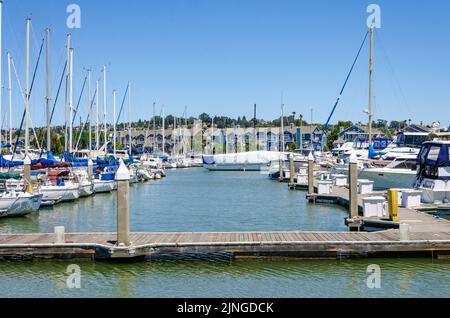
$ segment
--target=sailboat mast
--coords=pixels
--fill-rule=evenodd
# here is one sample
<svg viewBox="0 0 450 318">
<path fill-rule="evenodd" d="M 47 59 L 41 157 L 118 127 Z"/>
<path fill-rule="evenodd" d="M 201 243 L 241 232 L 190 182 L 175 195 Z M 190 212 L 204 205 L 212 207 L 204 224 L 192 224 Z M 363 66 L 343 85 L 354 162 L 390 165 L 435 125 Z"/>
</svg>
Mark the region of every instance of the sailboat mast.
<svg viewBox="0 0 450 318">
<path fill-rule="evenodd" d="M 116 157 L 116 122 L 115 124 L 116 116 L 116 90 L 114 90 L 113 93 L 113 145 L 114 157 Z"/>
<path fill-rule="evenodd" d="M 73 120 L 72 122 L 73 114 L 73 63 L 73 48 L 71 48 L 69 52 L 70 52 L 69 56 L 70 60 L 70 64 L 69 91 L 69 152 L 72 153 L 73 149 Z"/>
<path fill-rule="evenodd" d="M 372 116 L 373 111 L 372 107 L 373 97 L 372 98 L 373 92 L 373 56 L 374 34 L 374 27 L 375 26 L 371 25 L 370 30 L 370 50 L 369 71 L 370 75 L 369 82 L 369 100 L 368 119 L 368 123 L 369 145 L 372 144 Z"/>
<path fill-rule="evenodd" d="M 165 152 L 165 118 L 164 109 L 164 105 L 162 105 L 162 154 L 166 153 Z"/>
<path fill-rule="evenodd" d="M 99 141 L 100 143 L 99 136 L 99 97 L 99 82 L 97 79 L 96 84 L 96 148 L 97 154 L 96 154 L 98 157 L 99 147 Z"/>
<path fill-rule="evenodd" d="M 281 135 L 280 136 L 281 140 L 281 152 L 283 152 L 285 151 L 284 134 L 284 101 L 283 94 L 282 92 L 281 99 Z"/>
<path fill-rule="evenodd" d="M 153 102 L 153 153 L 157 152 L 156 151 L 156 125 L 155 110 L 156 104 L 157 103 Z"/>
<path fill-rule="evenodd" d="M 31 19 L 28 17 L 26 20 L 26 72 L 25 95 L 25 152 L 26 156 L 28 156 L 29 148 L 29 76 L 30 54 L 30 25 Z"/>
<path fill-rule="evenodd" d="M 1 120 L 2 116 L 1 117 L 2 111 L 2 89 L 3 85 L 2 78 L 2 63 L 3 59 L 2 50 L 3 50 L 2 43 L 2 37 L 3 11 L 3 1 L 0 1 L 0 147 L 1 147 L 2 135 L 3 126 L 2 125 L 3 121 Z M 1 152 L 1 148 L 0 149 L 0 154 Z"/>
<path fill-rule="evenodd" d="M 213 154 L 214 146 L 214 116 L 212 115 L 211 131 L 211 154 Z"/>
<path fill-rule="evenodd" d="M 11 67 L 11 57 L 10 52 L 7 53 L 8 61 L 8 83 L 9 103 L 9 143 L 11 147 L 11 151 L 12 149 L 12 141 L 13 137 L 12 130 L 12 86 Z"/>
<path fill-rule="evenodd" d="M 50 126 L 51 106 L 51 87 L 50 78 L 51 74 L 50 72 L 51 68 L 50 45 L 50 29 L 46 28 L 45 32 L 46 38 L 46 103 L 46 114 L 47 136 L 47 152 L 48 154 L 51 150 L 51 130 Z"/>
<path fill-rule="evenodd" d="M 129 82 L 128 85 L 129 89 L 128 94 L 128 121 L 129 139 L 129 154 L 131 157 L 132 153 L 132 137 L 131 132 L 132 134 L 131 123 L 131 82 Z"/>
<path fill-rule="evenodd" d="M 175 137 L 176 129 L 176 116 L 174 116 L 174 122 L 172 136 L 173 142 L 172 155 L 176 154 L 175 153 L 176 145 L 176 135 Z"/>
<path fill-rule="evenodd" d="M 68 150 L 68 138 L 69 116 L 69 83 L 70 69 L 69 71 L 70 65 L 70 47 L 71 37 L 70 32 L 68 35 L 67 33 L 66 54 L 66 83 L 65 104 L 65 144 L 64 148 L 67 153 Z"/>
<path fill-rule="evenodd" d="M 91 71 L 89 68 L 88 73 L 88 107 L 89 121 L 89 125 L 88 127 L 89 131 L 88 133 L 89 137 L 89 141 L 88 145 L 89 149 L 88 148 L 89 154 L 89 158 L 91 158 L 92 142 L 92 124 L 91 126 L 92 118 L 92 112 L 91 101 L 92 97 L 91 84 Z"/>
<path fill-rule="evenodd" d="M 103 65 L 103 111 L 104 121 L 103 119 L 104 125 L 104 134 L 105 152 L 107 149 L 107 109 L 106 102 L 107 104 L 106 97 L 106 67 L 107 66 Z"/>
</svg>

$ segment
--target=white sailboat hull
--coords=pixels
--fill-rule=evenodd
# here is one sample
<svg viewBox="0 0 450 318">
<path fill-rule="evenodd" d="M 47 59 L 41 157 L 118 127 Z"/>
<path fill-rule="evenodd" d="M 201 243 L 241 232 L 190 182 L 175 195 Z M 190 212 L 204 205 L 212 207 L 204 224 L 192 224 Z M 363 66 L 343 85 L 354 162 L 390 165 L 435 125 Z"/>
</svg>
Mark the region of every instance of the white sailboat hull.
<svg viewBox="0 0 450 318">
<path fill-rule="evenodd" d="M 93 183 L 89 183 L 82 185 L 80 188 L 80 197 L 87 197 L 92 195 L 93 193 L 94 195 L 94 187 Z"/>
<path fill-rule="evenodd" d="M 60 198 L 60 202 L 64 202 L 77 200 L 80 196 L 80 187 L 78 186 L 42 186 L 40 191 L 43 195 L 43 199 L 44 201 L 49 200 L 53 200 L 56 198 Z"/>
<path fill-rule="evenodd" d="M 97 193 L 106 193 L 115 190 L 115 186 L 116 182 L 113 180 L 94 180 L 93 185 L 94 183 L 94 192 Z"/>
<path fill-rule="evenodd" d="M 18 196 L 13 195 L 9 197 L 8 196 L 4 196 L 0 198 L 0 218 L 7 217 L 17 217 L 27 215 L 34 212 L 38 211 L 42 201 L 42 195 L 40 194 L 32 195 L 34 194 L 21 194 Z"/>
</svg>

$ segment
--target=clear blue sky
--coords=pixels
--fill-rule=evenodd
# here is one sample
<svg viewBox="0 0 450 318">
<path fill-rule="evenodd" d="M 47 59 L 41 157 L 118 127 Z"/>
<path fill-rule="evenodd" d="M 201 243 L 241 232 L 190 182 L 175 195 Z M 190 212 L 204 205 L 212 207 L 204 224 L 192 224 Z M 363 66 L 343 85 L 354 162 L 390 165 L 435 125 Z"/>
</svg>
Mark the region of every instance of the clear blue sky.
<svg viewBox="0 0 450 318">
<path fill-rule="evenodd" d="M 309 121 L 310 109 L 314 108 L 314 121 L 323 123 L 327 117 L 367 28 L 366 23 L 366 6 L 371 3 L 380 4 L 382 11 L 382 26 L 375 37 L 375 77 L 374 94 L 376 98 L 375 118 L 423 120 L 425 123 L 440 120 L 444 126 L 450 123 L 450 2 L 445 0 L 417 1 L 368 1 L 237 0 L 129 0 L 125 1 L 87 0 L 22 0 L 18 1 L 4 0 L 4 50 L 3 77 L 6 81 L 6 51 L 10 50 L 16 62 L 22 83 L 24 83 L 25 19 L 28 15 L 32 18 L 32 61 L 36 59 L 39 44 L 46 26 L 52 27 L 52 53 L 54 94 L 64 61 L 65 33 L 72 32 L 75 55 L 75 97 L 79 94 L 85 69 L 91 67 L 96 71 L 94 77 L 100 77 L 101 64 L 108 64 L 108 113 L 112 115 L 111 90 L 117 88 L 120 102 L 128 80 L 133 81 L 133 120 L 151 117 L 153 100 L 159 105 L 166 104 L 166 113 L 181 114 L 188 104 L 188 115 L 198 116 L 202 111 L 214 115 L 243 116 L 252 117 L 254 103 L 258 103 L 258 117 L 269 119 L 279 116 L 280 94 L 284 91 L 286 112 L 303 113 Z M 362 111 L 368 104 L 368 47 L 366 45 L 333 120 L 366 121 Z M 31 102 L 34 125 L 44 124 L 44 66 L 42 62 Z M 70 31 L 66 26 L 66 8 L 72 2 L 81 6 L 82 28 Z M 18 122 L 23 106 L 14 81 L 14 122 Z M 62 98 L 56 110 L 56 123 L 63 123 L 64 112 Z M 82 116 L 86 116 L 87 102 L 83 97 Z M 7 100 L 4 93 L 4 106 Z"/>
</svg>

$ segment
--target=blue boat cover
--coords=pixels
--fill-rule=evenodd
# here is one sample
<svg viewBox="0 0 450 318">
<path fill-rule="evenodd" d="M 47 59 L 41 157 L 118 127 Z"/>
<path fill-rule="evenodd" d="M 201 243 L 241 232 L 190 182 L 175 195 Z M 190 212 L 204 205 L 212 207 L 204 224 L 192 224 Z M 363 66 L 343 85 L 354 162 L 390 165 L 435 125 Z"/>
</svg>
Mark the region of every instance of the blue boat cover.
<svg viewBox="0 0 450 318">
<path fill-rule="evenodd" d="M 215 164 L 214 156 L 208 156 L 204 155 L 202 156 L 203 164 L 209 165 L 211 165 Z"/>
<path fill-rule="evenodd" d="M 4 167 L 9 168 L 18 166 L 22 166 L 24 164 L 23 161 L 12 161 L 4 159 L 2 155 L 0 153 L 0 167 Z"/>
</svg>

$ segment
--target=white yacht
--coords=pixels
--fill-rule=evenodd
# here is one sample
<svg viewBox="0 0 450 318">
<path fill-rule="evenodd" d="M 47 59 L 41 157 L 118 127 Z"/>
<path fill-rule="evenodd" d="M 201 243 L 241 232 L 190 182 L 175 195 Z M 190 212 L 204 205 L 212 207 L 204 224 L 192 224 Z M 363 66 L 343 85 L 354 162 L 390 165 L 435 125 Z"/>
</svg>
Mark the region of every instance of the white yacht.
<svg viewBox="0 0 450 318">
<path fill-rule="evenodd" d="M 210 171 L 260 171 L 269 167 L 271 162 L 274 161 L 279 160 L 282 153 L 278 152 L 262 151 L 254 151 L 252 152 L 247 152 L 230 154 L 208 155 L 203 155 L 203 166 Z"/>
<path fill-rule="evenodd" d="M 450 141 L 431 141 L 423 144 L 418 157 L 418 170 L 415 188 L 422 191 L 422 203 L 428 203 L 441 204 L 450 202 Z"/>
<path fill-rule="evenodd" d="M 297 174 L 301 168 L 307 168 L 308 164 L 308 158 L 301 154 L 292 153 L 292 154 L 282 154 L 283 160 L 283 174 L 285 178 L 290 178 L 290 160 L 289 155 L 294 155 L 294 169 Z M 269 169 L 268 174 L 271 179 L 279 179 L 280 175 L 280 159 L 271 161 Z"/>
<path fill-rule="evenodd" d="M 416 178 L 417 170 L 417 155 L 410 155 L 406 156 L 404 155 L 395 159 L 391 163 L 384 167 L 379 168 L 369 167 L 365 164 L 365 167 L 359 170 L 358 177 L 360 179 L 366 179 L 374 181 L 374 188 L 377 189 L 405 188 L 409 188 L 413 187 Z"/>
</svg>

